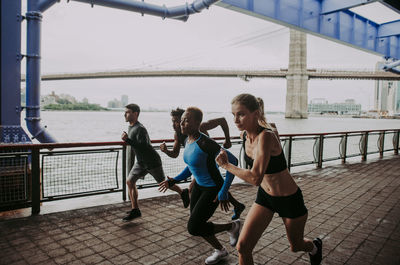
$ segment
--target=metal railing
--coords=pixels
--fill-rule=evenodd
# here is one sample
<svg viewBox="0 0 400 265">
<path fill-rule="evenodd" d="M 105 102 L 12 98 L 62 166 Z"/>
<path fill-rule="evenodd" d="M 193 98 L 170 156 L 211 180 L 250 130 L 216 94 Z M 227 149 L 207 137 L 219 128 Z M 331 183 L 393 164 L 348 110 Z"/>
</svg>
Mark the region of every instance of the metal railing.
<svg viewBox="0 0 400 265">
<path fill-rule="evenodd" d="M 0 211 L 21 208 L 32 207 L 32 214 L 40 213 L 40 204 L 50 201 L 115 192 L 122 192 L 122 200 L 126 200 L 126 184 L 127 166 L 126 159 L 127 155 L 126 146 L 123 142 L 100 142 L 96 143 L 67 143 L 45 144 L 0 144 Z M 293 167 L 308 165 L 322 166 L 324 162 L 339 160 L 344 163 L 350 158 L 360 156 L 362 161 L 366 160 L 368 155 L 377 154 L 382 157 L 385 152 L 392 151 L 398 155 L 400 129 L 359 131 L 310 134 L 284 134 L 279 137 L 288 163 L 289 170 Z M 182 158 L 183 151 L 177 159 L 170 158 L 159 150 L 159 144 L 165 142 L 171 147 L 173 140 L 156 140 L 152 142 L 161 157 L 165 174 L 172 177 L 177 175 L 185 166 Z M 232 137 L 232 146 L 230 151 L 239 158 L 241 167 L 243 162 L 243 152 L 240 137 Z M 155 180 L 149 175 L 137 182 L 138 189 L 157 186 Z M 223 138 L 213 138 L 222 144 Z"/>
</svg>

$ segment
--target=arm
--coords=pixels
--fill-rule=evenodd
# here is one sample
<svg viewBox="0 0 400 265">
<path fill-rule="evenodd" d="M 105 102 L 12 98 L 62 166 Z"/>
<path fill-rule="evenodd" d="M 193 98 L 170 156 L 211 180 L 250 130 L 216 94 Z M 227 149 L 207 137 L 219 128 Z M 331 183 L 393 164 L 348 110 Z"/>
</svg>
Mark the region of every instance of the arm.
<svg viewBox="0 0 400 265">
<path fill-rule="evenodd" d="M 188 166 L 186 166 L 184 170 L 178 175 L 174 178 L 168 180 L 169 186 L 170 187 L 171 187 L 175 184 L 182 180 L 186 179 L 192 175 L 192 174 Z"/>
<path fill-rule="evenodd" d="M 231 172 L 227 171 L 226 172 L 224 183 L 221 189 L 218 194 L 218 199 L 219 201 L 228 200 L 228 191 L 234 178 L 234 176 Z M 230 152 L 226 150 L 225 151 L 227 154 L 228 158 L 228 162 L 236 166 L 238 165 L 238 159 Z"/>
<path fill-rule="evenodd" d="M 174 178 L 171 178 L 167 177 L 167 180 L 165 180 L 160 183 L 159 182 L 159 186 L 158 190 L 161 192 L 165 192 L 168 189 L 175 185 L 178 182 L 191 176 L 192 175 L 188 167 L 185 167 L 185 168 L 179 175 Z"/>
<path fill-rule="evenodd" d="M 122 138 L 125 142 L 132 146 L 142 148 L 140 147 L 144 147 L 148 145 L 150 141 L 147 131 L 143 128 L 141 129 L 139 129 L 136 134 L 133 138 L 129 138 L 125 131 L 122 137 Z M 125 133 L 126 136 L 124 136 Z"/>
<path fill-rule="evenodd" d="M 177 134 L 175 132 L 174 137 L 174 143 L 173 148 L 172 150 L 168 150 L 165 144 L 166 143 L 161 144 L 160 146 L 160 150 L 169 156 L 169 157 L 174 158 L 178 157 L 180 152 L 180 145 Z"/>
<path fill-rule="evenodd" d="M 208 135 L 208 132 L 207 131 L 215 128 L 219 126 L 221 126 L 222 129 L 224 133 L 225 138 L 224 147 L 226 148 L 230 148 L 231 146 L 229 128 L 226 120 L 224 117 L 220 117 L 222 118 L 212 119 L 207 121 L 200 124 L 200 131 L 207 135 Z"/>
<path fill-rule="evenodd" d="M 264 172 L 265 172 L 269 162 L 271 154 L 271 146 L 273 143 L 273 139 L 277 137 L 272 133 L 268 132 L 262 132 L 262 133 L 256 147 L 257 150 L 252 169 L 242 169 L 234 165 L 228 161 L 228 156 L 224 150 L 222 150 L 216 159 L 217 163 L 223 168 L 247 182 L 256 186 L 260 185 L 264 176 Z"/>
</svg>

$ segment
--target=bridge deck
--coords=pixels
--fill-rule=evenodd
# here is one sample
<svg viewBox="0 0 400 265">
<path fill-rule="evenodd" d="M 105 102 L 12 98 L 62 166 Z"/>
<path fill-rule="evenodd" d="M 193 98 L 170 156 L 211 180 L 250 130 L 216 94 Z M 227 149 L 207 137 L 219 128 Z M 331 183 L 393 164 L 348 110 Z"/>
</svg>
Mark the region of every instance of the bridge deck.
<svg viewBox="0 0 400 265">
<path fill-rule="evenodd" d="M 120 222 L 129 206 L 128 202 L 23 218 L 0 221 L 0 247 L 1 253 L 0 264 L 98 264 L 203 264 L 205 258 L 213 250 L 201 239 L 190 236 L 186 231 L 186 223 L 188 216 L 188 210 L 182 207 L 180 199 L 174 195 L 141 200 L 142 218 L 128 223 Z M 310 238 L 321 236 L 324 242 L 323 253 L 323 264 L 400 264 L 400 156 L 390 156 L 384 159 L 362 163 L 331 166 L 318 170 L 312 170 L 295 174 L 296 180 L 302 189 L 310 213 L 305 233 Z M 309 264 L 307 255 L 303 253 L 291 253 L 285 234 L 281 219 L 276 216 L 257 245 L 254 256 L 256 264 Z M 232 187 L 232 193 L 247 206 L 244 217 L 255 197 L 256 188 L 245 184 L 237 184 Z M 227 233 L 223 233 L 218 236 L 230 253 L 228 260 L 218 264 L 237 264 L 237 255 L 235 250 L 229 246 Z M 225 214 L 218 209 L 212 220 L 222 222 L 230 219 L 230 214 Z"/>
</svg>

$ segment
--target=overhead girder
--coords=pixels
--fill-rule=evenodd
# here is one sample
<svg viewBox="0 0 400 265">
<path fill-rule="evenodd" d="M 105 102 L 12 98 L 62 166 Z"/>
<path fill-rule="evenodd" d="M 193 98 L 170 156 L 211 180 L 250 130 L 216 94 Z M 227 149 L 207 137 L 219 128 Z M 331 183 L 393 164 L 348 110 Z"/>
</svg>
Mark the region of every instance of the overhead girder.
<svg viewBox="0 0 400 265">
<path fill-rule="evenodd" d="M 400 20 L 379 24 L 368 19 L 349 10 L 351 8 L 378 1 L 375 0 L 343 0 L 339 1 L 335 0 L 223 0 L 216 4 L 223 7 L 277 23 L 286 26 L 309 33 L 360 49 L 380 55 L 387 59 L 400 60 Z M 395 1 L 379 1 L 394 10 L 400 13 L 400 4 Z"/>
</svg>

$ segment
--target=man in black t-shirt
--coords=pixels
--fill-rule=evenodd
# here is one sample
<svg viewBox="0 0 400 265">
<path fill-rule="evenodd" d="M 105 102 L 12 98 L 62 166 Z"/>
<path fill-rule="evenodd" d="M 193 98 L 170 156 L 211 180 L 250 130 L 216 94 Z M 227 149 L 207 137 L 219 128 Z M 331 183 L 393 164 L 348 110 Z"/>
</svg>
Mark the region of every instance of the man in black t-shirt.
<svg viewBox="0 0 400 265">
<path fill-rule="evenodd" d="M 126 122 L 129 122 L 128 133 L 124 131 L 121 137 L 128 145 L 128 161 L 133 161 L 132 153 L 134 153 L 136 157 L 136 161 L 132 167 L 131 166 L 127 179 L 128 192 L 131 202 L 131 210 L 126 217 L 122 218 L 125 222 L 141 216 L 138 203 L 138 191 L 136 185 L 137 180 L 140 178 L 144 178 L 147 173 L 151 174 L 158 183 L 159 183 L 165 180 L 165 175 L 163 170 L 160 156 L 154 149 L 152 145 L 146 128 L 137 120 L 140 113 L 140 107 L 136 104 L 130 104 L 126 106 L 125 114 L 124 114 Z M 188 196 L 182 196 L 182 191 L 176 184 L 170 188 L 180 194 L 185 206 L 189 205 L 189 200 Z"/>
</svg>

